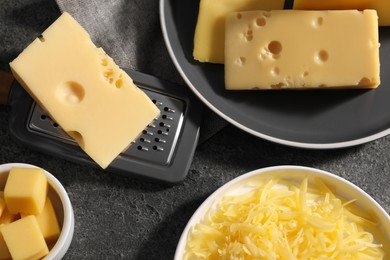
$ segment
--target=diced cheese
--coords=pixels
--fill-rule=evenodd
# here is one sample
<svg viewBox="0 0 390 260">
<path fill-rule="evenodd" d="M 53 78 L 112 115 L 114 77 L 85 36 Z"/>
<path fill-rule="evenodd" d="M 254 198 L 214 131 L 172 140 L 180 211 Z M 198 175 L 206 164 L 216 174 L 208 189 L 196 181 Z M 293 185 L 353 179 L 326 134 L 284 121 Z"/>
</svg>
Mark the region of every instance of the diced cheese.
<svg viewBox="0 0 390 260">
<path fill-rule="evenodd" d="M 11 258 L 11 256 L 7 246 L 2 235 L 1 230 L 2 226 L 0 223 L 0 260 L 10 260 Z"/>
<path fill-rule="evenodd" d="M 5 208 L 1 217 L 0 218 L 0 225 L 4 224 L 8 224 L 20 218 L 20 215 L 18 214 L 11 214 L 7 208 Z"/>
<path fill-rule="evenodd" d="M 380 83 L 380 70 L 377 14 L 375 10 L 356 11 L 358 10 L 327 11 L 277 10 L 268 12 L 262 11 L 239 12 L 230 14 L 227 18 L 225 53 L 225 87 L 232 90 L 251 89 L 294 89 L 317 88 L 376 88 Z"/>
<path fill-rule="evenodd" d="M 4 192 L 0 191 L 0 216 L 1 218 L 2 214 L 6 207 L 6 204 L 4 198 Z"/>
<path fill-rule="evenodd" d="M 35 217 L 31 215 L 4 226 L 0 229 L 9 251 L 13 259 L 18 260 L 31 260 L 40 259 L 49 253 L 49 251 L 45 241 Z"/>
<path fill-rule="evenodd" d="M 37 214 L 41 213 L 44 207 L 46 199 L 48 185 L 46 176 L 41 168 L 12 168 L 9 173 L 9 174 L 4 191 L 4 196 L 7 207 L 10 213 L 15 214 L 19 213 L 32 214 Z"/>
<path fill-rule="evenodd" d="M 224 63 L 224 48 L 225 26 L 225 19 L 227 14 L 234 11 L 261 10 L 283 9 L 285 0 L 208 0 L 201 0 L 200 3 L 197 23 L 195 32 L 194 43 L 194 49 L 193 53 L 194 59 L 201 62 Z"/>
<path fill-rule="evenodd" d="M 45 205 L 42 212 L 39 214 L 35 215 L 37 221 L 44 237 L 46 242 L 49 244 L 53 244 L 58 238 L 60 234 L 60 229 L 57 217 L 50 198 L 48 197 L 47 197 Z M 21 218 L 29 216 L 25 214 L 21 214 Z"/>
<path fill-rule="evenodd" d="M 301 184 L 285 180 L 272 179 L 243 187 L 242 194 L 226 195 L 215 203 L 202 219 L 200 223 L 195 224 L 190 230 L 183 260 L 198 259 L 342 259 L 383 259 L 384 252 L 378 239 L 372 233 L 380 228 L 370 219 L 365 219 L 365 214 L 360 211 L 359 217 L 350 217 L 356 213 L 351 213 L 349 206 L 352 202 L 344 202 L 333 194 L 325 184 L 314 181 L 309 183 L 308 179 L 304 179 Z"/>
<path fill-rule="evenodd" d="M 373 9 L 377 10 L 379 18 L 379 26 L 390 26 L 390 1 L 386 0 L 328 0 L 324 1 L 312 0 L 294 0 L 293 9 L 310 10 L 331 10 L 354 9 L 362 10 L 369 9 Z"/>
<path fill-rule="evenodd" d="M 42 37 L 33 41 L 10 65 L 14 76 L 33 97 L 68 134 L 73 137 L 87 154 L 103 168 L 107 167 L 112 161 L 136 139 L 150 122 L 159 115 L 160 111 L 153 103 L 144 92 L 135 86 L 131 78 L 115 64 L 113 60 L 100 48 L 95 47 L 87 32 L 67 13 L 63 13 L 53 24 L 42 33 Z"/>
</svg>

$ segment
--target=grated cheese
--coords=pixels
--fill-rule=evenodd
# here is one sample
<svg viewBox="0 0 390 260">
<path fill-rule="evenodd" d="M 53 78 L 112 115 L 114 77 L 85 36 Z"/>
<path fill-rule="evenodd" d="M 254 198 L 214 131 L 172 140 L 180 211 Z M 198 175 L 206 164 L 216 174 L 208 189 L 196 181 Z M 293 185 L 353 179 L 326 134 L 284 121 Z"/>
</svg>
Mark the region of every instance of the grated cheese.
<svg viewBox="0 0 390 260">
<path fill-rule="evenodd" d="M 254 188 L 245 193 L 226 196 L 207 214 L 202 222 L 195 225 L 189 232 L 184 259 L 188 260 L 197 259 L 315 259 L 383 259 L 384 252 L 381 244 L 377 243 L 373 234 L 368 231 L 375 229 L 374 221 L 367 219 L 356 214 L 351 206 L 354 201 L 343 202 L 340 198 L 336 197 L 325 184 L 317 180 L 310 186 L 306 177 L 299 186 L 287 181 L 273 179 L 267 182 L 256 183 Z"/>
</svg>

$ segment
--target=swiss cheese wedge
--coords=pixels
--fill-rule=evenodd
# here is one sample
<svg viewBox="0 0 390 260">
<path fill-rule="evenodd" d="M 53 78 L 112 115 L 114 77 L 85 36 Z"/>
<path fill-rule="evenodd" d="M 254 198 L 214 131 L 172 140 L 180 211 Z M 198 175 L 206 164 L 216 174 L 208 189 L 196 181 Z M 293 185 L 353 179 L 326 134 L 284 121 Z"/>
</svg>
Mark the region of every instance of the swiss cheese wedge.
<svg viewBox="0 0 390 260">
<path fill-rule="evenodd" d="M 68 134 L 73 137 L 87 154 L 103 168 L 107 167 L 113 160 L 135 140 L 145 127 L 159 115 L 160 111 L 153 103 L 144 92 L 135 86 L 131 78 L 115 64 L 113 60 L 100 48 L 95 47 L 88 34 L 68 13 L 64 13 L 45 31 L 39 39 L 35 39 L 10 65 L 14 76 L 33 97 Z"/>
</svg>

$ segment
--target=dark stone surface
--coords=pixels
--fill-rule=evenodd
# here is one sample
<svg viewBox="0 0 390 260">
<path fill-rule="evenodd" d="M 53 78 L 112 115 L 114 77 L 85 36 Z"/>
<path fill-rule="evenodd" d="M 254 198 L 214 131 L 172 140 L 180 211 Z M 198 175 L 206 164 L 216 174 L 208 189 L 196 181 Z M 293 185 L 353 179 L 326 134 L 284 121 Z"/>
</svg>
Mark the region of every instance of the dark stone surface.
<svg viewBox="0 0 390 260">
<path fill-rule="evenodd" d="M 385 137 L 367 144 L 352 148 L 333 150 L 308 150 L 293 148 L 271 143 L 252 136 L 232 126 L 227 127 L 207 141 L 198 146 L 194 159 L 187 177 L 183 183 L 170 187 L 128 178 L 78 165 L 47 155 L 35 152 L 14 142 L 8 132 L 8 108 L 3 106 L 0 109 L 0 163 L 21 162 L 37 165 L 53 173 L 65 187 L 73 204 L 75 215 L 75 231 L 73 241 L 65 259 L 172 259 L 181 233 L 190 217 L 200 204 L 214 191 L 228 181 L 246 172 L 262 167 L 278 165 L 300 165 L 314 167 L 329 171 L 354 183 L 371 195 L 390 213 L 390 164 L 388 160 L 390 152 L 390 137 Z M 59 16 L 59 11 L 54 1 L 47 0 L 27 1 L 16 1 L 0 0 L 0 69 L 9 70 L 8 63 L 42 31 Z"/>
</svg>

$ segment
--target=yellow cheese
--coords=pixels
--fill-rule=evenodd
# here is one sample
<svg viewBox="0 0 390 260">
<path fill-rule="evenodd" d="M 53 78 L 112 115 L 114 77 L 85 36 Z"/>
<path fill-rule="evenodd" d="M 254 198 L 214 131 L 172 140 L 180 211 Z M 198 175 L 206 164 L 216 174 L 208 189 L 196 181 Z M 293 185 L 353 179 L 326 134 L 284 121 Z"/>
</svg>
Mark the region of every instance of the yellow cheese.
<svg viewBox="0 0 390 260">
<path fill-rule="evenodd" d="M 10 260 L 11 258 L 11 256 L 7 246 L 2 235 L 1 230 L 2 226 L 0 223 L 0 260 Z"/>
<path fill-rule="evenodd" d="M 4 196 L 8 210 L 13 214 L 19 213 L 32 214 L 37 214 L 41 213 L 44 207 L 46 199 L 48 185 L 46 176 L 41 168 L 11 168 L 4 190 Z"/>
<path fill-rule="evenodd" d="M 8 224 L 20 218 L 20 215 L 18 214 L 11 214 L 7 208 L 5 208 L 1 217 L 0 218 L 0 225 L 4 224 Z"/>
<path fill-rule="evenodd" d="M 5 225 L 1 228 L 1 232 L 11 255 L 14 260 L 32 260 L 39 259 L 47 255 L 49 251 L 45 241 L 35 217 L 33 215 L 20 219 L 10 224 Z"/>
<path fill-rule="evenodd" d="M 0 217 L 1 217 L 4 210 L 5 210 L 6 206 L 4 198 L 4 192 L 0 191 Z"/>
<path fill-rule="evenodd" d="M 234 11 L 261 10 L 283 9 L 285 0 L 201 0 L 200 3 L 197 23 L 195 32 L 194 43 L 194 49 L 193 53 L 194 59 L 201 62 L 224 63 L 224 48 L 225 26 L 225 19 L 227 14 Z"/>
<path fill-rule="evenodd" d="M 260 11 L 239 12 L 230 14 L 227 19 L 225 51 L 225 85 L 226 89 L 238 90 L 243 89 L 294 89 L 317 88 L 376 88 L 380 83 L 380 71 L 377 14 L 375 10 L 366 10 L 362 12 L 356 10 L 332 11 L 277 10 L 268 12 Z"/>
<path fill-rule="evenodd" d="M 60 234 L 60 229 L 57 217 L 51 201 L 49 197 L 47 197 L 45 205 L 42 212 L 39 214 L 35 215 L 37 221 L 44 237 L 46 242 L 49 244 L 51 244 L 55 243 L 58 238 Z M 22 218 L 29 216 L 25 214 L 24 214 L 20 214 Z"/>
<path fill-rule="evenodd" d="M 312 0 L 294 0 L 293 9 L 310 10 L 329 10 L 356 9 L 360 10 L 369 9 L 373 9 L 377 10 L 379 18 L 379 26 L 390 26 L 390 1 L 386 0 L 328 0 L 324 1 Z"/>
<path fill-rule="evenodd" d="M 39 39 L 35 39 L 10 65 L 15 78 L 26 88 L 33 97 L 68 134 L 73 137 L 87 154 L 103 168 L 107 167 L 111 162 L 137 138 L 142 131 L 160 112 L 144 92 L 135 86 L 131 78 L 122 70 L 113 61 L 102 49 L 95 46 L 87 33 L 68 13 L 64 13 L 45 31 Z"/>
<path fill-rule="evenodd" d="M 384 259 L 384 252 L 378 238 L 373 235 L 379 228 L 371 219 L 367 219 L 364 213 L 358 215 L 350 210 L 349 205 L 353 202 L 344 202 L 333 194 L 325 184 L 313 182 L 309 187 L 308 179 L 304 179 L 300 184 L 285 180 L 270 179 L 272 180 L 253 184 L 252 188 L 248 184 L 241 194 L 225 196 L 214 204 L 207 214 L 203 217 L 201 222 L 194 225 L 189 232 L 183 260 L 198 259 L 332 259 Z"/>
<path fill-rule="evenodd" d="M 362 10 L 367 9 L 367 6 L 373 1 L 371 0 L 329 0 L 325 1 L 311 0 L 294 0 L 293 8 L 295 9 L 312 10 L 325 10 L 340 9 L 338 10 L 347 9 L 355 9 Z"/>
<path fill-rule="evenodd" d="M 390 1 L 386 0 L 373 0 L 371 5 L 370 8 L 377 10 L 379 18 L 379 25 L 382 26 L 390 26 Z"/>
</svg>

